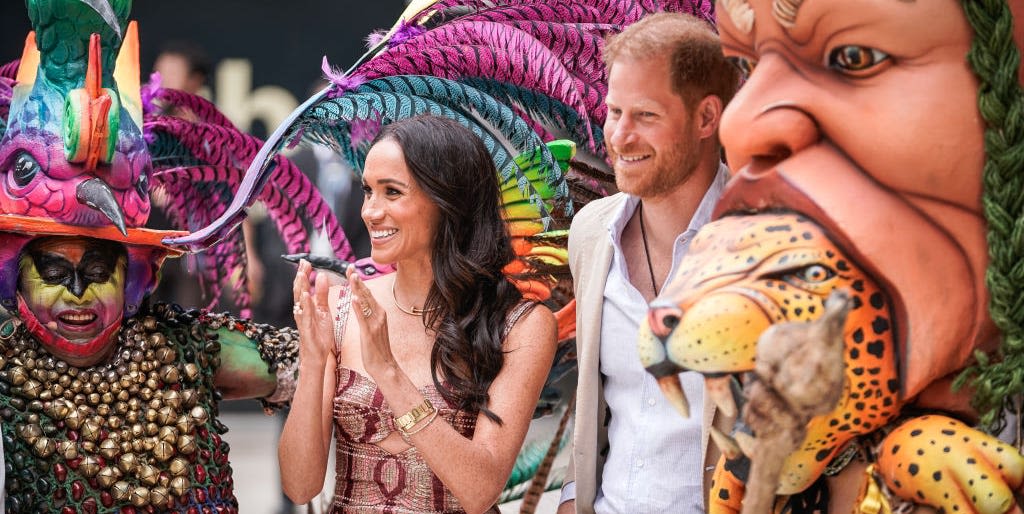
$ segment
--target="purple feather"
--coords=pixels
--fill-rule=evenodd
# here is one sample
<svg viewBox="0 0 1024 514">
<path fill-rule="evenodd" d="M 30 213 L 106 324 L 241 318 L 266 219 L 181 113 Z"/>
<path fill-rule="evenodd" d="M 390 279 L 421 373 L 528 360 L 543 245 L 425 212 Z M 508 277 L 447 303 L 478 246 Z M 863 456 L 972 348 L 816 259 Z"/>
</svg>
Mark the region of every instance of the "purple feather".
<svg viewBox="0 0 1024 514">
<path fill-rule="evenodd" d="M 488 78 L 517 85 L 554 98 L 573 108 L 583 120 L 589 120 L 591 114 L 604 112 L 603 93 L 580 80 L 567 70 L 558 57 L 541 45 L 521 45 L 514 49 L 483 45 L 442 46 L 438 47 L 421 42 L 424 38 L 418 38 L 410 42 L 382 53 L 359 69 L 370 80 L 385 76 L 409 74 L 430 75 L 453 80 L 459 80 L 467 76 Z"/>
<path fill-rule="evenodd" d="M 159 72 L 155 71 L 149 76 L 149 81 L 142 85 L 140 89 L 141 101 L 144 115 L 151 114 L 157 112 L 159 108 L 155 105 L 153 101 L 159 94 L 162 88 L 161 85 L 162 79 Z"/>
<path fill-rule="evenodd" d="M 156 162 L 152 177 L 154 190 L 170 198 L 165 210 L 175 226 L 191 231 L 207 226 L 225 212 L 233 196 L 239 189 L 246 169 L 262 144 L 257 138 L 241 133 L 231 126 L 164 116 L 149 116 L 145 126 L 154 133 L 161 132 L 174 138 L 204 165 L 167 168 Z M 254 199 L 263 202 L 281 234 L 289 253 L 310 251 L 306 226 L 322 226 L 339 258 L 351 260 L 353 256 L 351 248 L 337 220 L 314 186 L 302 172 L 283 156 L 276 156 L 277 166 L 269 178 L 269 182 Z M 201 284 L 207 298 L 215 299 L 224 288 L 232 288 L 235 302 L 244 309 L 250 301 L 245 278 L 244 242 L 241 230 L 230 233 L 218 244 L 204 254 L 200 271 Z M 208 119 L 219 119 L 215 111 L 204 111 L 209 104 L 177 91 L 170 95 Z M 229 287 L 233 277 L 242 278 Z"/>
<path fill-rule="evenodd" d="M 15 83 L 14 79 L 9 79 L 5 77 L 0 77 L 0 120 L 7 120 L 9 115 L 9 109 L 13 94 L 13 87 Z"/>
<path fill-rule="evenodd" d="M 347 75 L 343 72 L 331 66 L 326 56 L 324 56 L 322 62 L 322 71 L 326 79 L 330 81 L 332 85 L 331 90 L 328 95 L 328 98 L 335 98 L 349 91 L 356 89 L 366 81 L 365 77 L 359 74 Z"/>
<path fill-rule="evenodd" d="M 398 27 L 392 37 L 387 42 L 389 48 L 392 48 L 426 32 L 426 29 L 418 25 L 408 23 L 404 20 L 401 20 Z"/>
<path fill-rule="evenodd" d="M 389 30 L 381 29 L 372 32 L 365 38 L 366 46 L 367 50 L 371 50 L 379 45 L 384 40 L 388 33 Z"/>
<path fill-rule="evenodd" d="M 164 111 L 188 111 L 195 121 L 222 126 L 226 128 L 236 129 L 230 120 L 220 112 L 213 103 L 200 96 L 175 89 L 159 88 L 150 93 L 150 101 L 159 100 L 164 107 Z M 175 114 L 179 117 L 183 115 Z"/>
<path fill-rule="evenodd" d="M 17 73 L 20 63 L 20 58 L 0 66 L 0 77 L 9 79 L 13 80 L 16 79 Z"/>
<path fill-rule="evenodd" d="M 378 112 L 375 116 L 367 119 L 355 119 L 350 122 L 350 145 L 353 150 L 358 150 L 361 146 L 366 145 L 373 141 L 383 126 L 382 117 Z"/>
</svg>

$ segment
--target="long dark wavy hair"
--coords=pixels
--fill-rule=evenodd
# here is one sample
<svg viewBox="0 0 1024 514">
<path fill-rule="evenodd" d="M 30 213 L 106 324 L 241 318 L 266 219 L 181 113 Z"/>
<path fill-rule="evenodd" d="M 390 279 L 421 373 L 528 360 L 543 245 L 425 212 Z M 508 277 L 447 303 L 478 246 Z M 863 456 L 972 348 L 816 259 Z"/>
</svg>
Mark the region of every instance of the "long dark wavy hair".
<svg viewBox="0 0 1024 514">
<path fill-rule="evenodd" d="M 448 118 L 424 115 L 386 125 L 373 141 L 392 140 L 401 147 L 407 167 L 417 183 L 438 206 L 440 217 L 431 252 L 433 283 L 425 301 L 424 326 L 435 331 L 436 337 L 431 353 L 431 371 L 435 386 L 447 401 L 465 411 L 481 412 L 500 425 L 501 419 L 486 407 L 489 401 L 488 389 L 504 364 L 503 340 L 506 318 L 510 310 L 522 300 L 520 292 L 502 275 L 502 268 L 515 258 L 509 234 L 501 216 L 496 168 L 482 141 L 468 129 Z M 443 377 L 448 384 L 442 386 L 438 376 Z"/>
</svg>

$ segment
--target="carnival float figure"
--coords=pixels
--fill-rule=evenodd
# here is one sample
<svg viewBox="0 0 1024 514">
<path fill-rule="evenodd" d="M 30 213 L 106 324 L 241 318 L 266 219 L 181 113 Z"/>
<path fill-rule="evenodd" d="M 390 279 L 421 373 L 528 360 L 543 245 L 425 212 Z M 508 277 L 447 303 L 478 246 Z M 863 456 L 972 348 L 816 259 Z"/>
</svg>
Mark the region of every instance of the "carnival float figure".
<svg viewBox="0 0 1024 514">
<path fill-rule="evenodd" d="M 137 27 L 127 22 L 131 0 L 27 0 L 33 30 L 20 60 L 0 68 L 0 304 L 0 413 L 5 460 L 7 512 L 237 512 L 223 424 L 218 421 L 218 402 L 231 398 L 260 398 L 269 409 L 287 402 L 293 391 L 298 339 L 293 330 L 278 329 L 225 315 L 148 302 L 164 259 L 190 249 L 168 241 L 206 225 L 224 211 L 261 142 L 240 133 L 204 99 L 151 84 L 140 88 Z M 307 248 L 305 224 L 326 231 L 339 258 L 352 258 L 346 240 L 328 208 L 302 174 L 283 158 L 276 158 L 264 194 L 249 199 L 264 201 L 293 252 Z M 231 276 L 242 277 L 236 292 L 246 302 L 240 234 L 231 233 L 209 253 L 204 281 L 213 299 Z M 182 231 L 157 231 L 144 228 L 151 208 L 150 193 L 163 195 L 169 217 Z M 155 101 L 171 111 L 188 113 L 187 119 L 162 114 Z"/>
<path fill-rule="evenodd" d="M 1006 407 L 1019 411 L 1022 382 L 1022 208 L 1020 46 L 1024 38 L 1024 2 L 1003 0 L 904 2 L 808 0 L 721 0 L 718 20 L 725 52 L 751 74 L 723 116 L 721 135 L 734 176 L 716 211 L 716 221 L 701 229 L 676 277 L 654 303 L 639 342 L 643 363 L 670 391 L 680 369 L 704 372 L 710 396 L 724 412 L 741 415 L 731 433 L 712 433 L 724 454 L 717 468 L 708 512 L 967 512 L 990 513 L 1020 512 L 1024 468 L 1018 418 L 1015 447 L 978 428 L 999 429 Z"/>
</svg>

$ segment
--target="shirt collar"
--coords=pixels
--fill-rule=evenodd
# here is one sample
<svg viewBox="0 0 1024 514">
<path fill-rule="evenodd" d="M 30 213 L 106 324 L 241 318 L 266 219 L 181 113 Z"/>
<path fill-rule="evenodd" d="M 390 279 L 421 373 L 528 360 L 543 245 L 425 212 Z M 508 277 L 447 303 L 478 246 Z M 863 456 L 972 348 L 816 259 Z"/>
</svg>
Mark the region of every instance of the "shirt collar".
<svg viewBox="0 0 1024 514">
<path fill-rule="evenodd" d="M 694 213 L 686 230 L 678 236 L 676 242 L 689 239 L 705 224 L 710 221 L 715 206 L 722 193 L 730 175 L 728 168 L 724 163 L 721 163 L 712 182 Z M 621 248 L 621 236 L 627 223 L 633 215 L 640 201 L 639 197 L 625 194 L 625 200 L 614 215 L 610 219 L 606 228 L 613 243 L 616 248 Z"/>
</svg>

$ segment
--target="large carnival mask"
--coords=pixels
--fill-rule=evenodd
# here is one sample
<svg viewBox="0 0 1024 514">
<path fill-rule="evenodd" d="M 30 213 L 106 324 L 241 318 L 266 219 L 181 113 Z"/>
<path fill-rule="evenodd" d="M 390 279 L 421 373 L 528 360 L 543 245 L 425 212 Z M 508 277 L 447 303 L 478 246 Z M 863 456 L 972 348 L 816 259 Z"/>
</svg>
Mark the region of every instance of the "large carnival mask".
<svg viewBox="0 0 1024 514">
<path fill-rule="evenodd" d="M 983 122 L 977 108 L 975 75 L 965 59 L 973 34 L 957 0 L 915 1 L 754 0 L 722 2 L 719 16 L 724 52 L 753 71 L 723 115 L 721 134 L 730 166 L 737 175 L 718 207 L 718 213 L 779 208 L 799 212 L 814 220 L 893 297 L 903 399 L 915 398 L 936 380 L 962 369 L 977 348 L 991 349 L 996 333 L 987 313 L 985 221 L 981 211 L 981 171 L 984 161 Z"/>
<path fill-rule="evenodd" d="M 89 366 L 105 358 L 116 341 L 115 335 L 120 325 L 125 302 L 125 282 L 126 252 L 122 245 L 104 240 L 75 237 L 48 237 L 32 241 L 26 248 L 20 260 L 19 297 L 19 315 L 48 351 L 69 363 L 80 366 Z"/>
<path fill-rule="evenodd" d="M 998 334 L 988 314 L 986 222 L 981 207 L 985 125 L 977 106 L 978 81 L 966 57 L 974 35 L 958 0 L 720 0 L 717 13 L 724 53 L 751 74 L 723 114 L 720 135 L 734 175 L 716 209 L 716 222 L 702 230 L 676 276 L 655 302 L 640 341 L 646 367 L 660 377 L 688 368 L 709 375 L 713 398 L 728 405 L 735 387 L 714 378 L 750 371 L 760 333 L 780 321 L 809 321 L 820 314 L 826 292 L 818 281 L 849 290 L 856 300 L 846 324 L 846 388 L 836 412 L 811 422 L 808 438 L 784 469 L 778 492 L 789 495 L 807 487 L 854 433 L 870 432 L 893 417 L 906 402 L 967 414 L 963 398 L 950 392 L 950 379 L 967 365 L 977 350 L 993 350 Z"/>
</svg>

